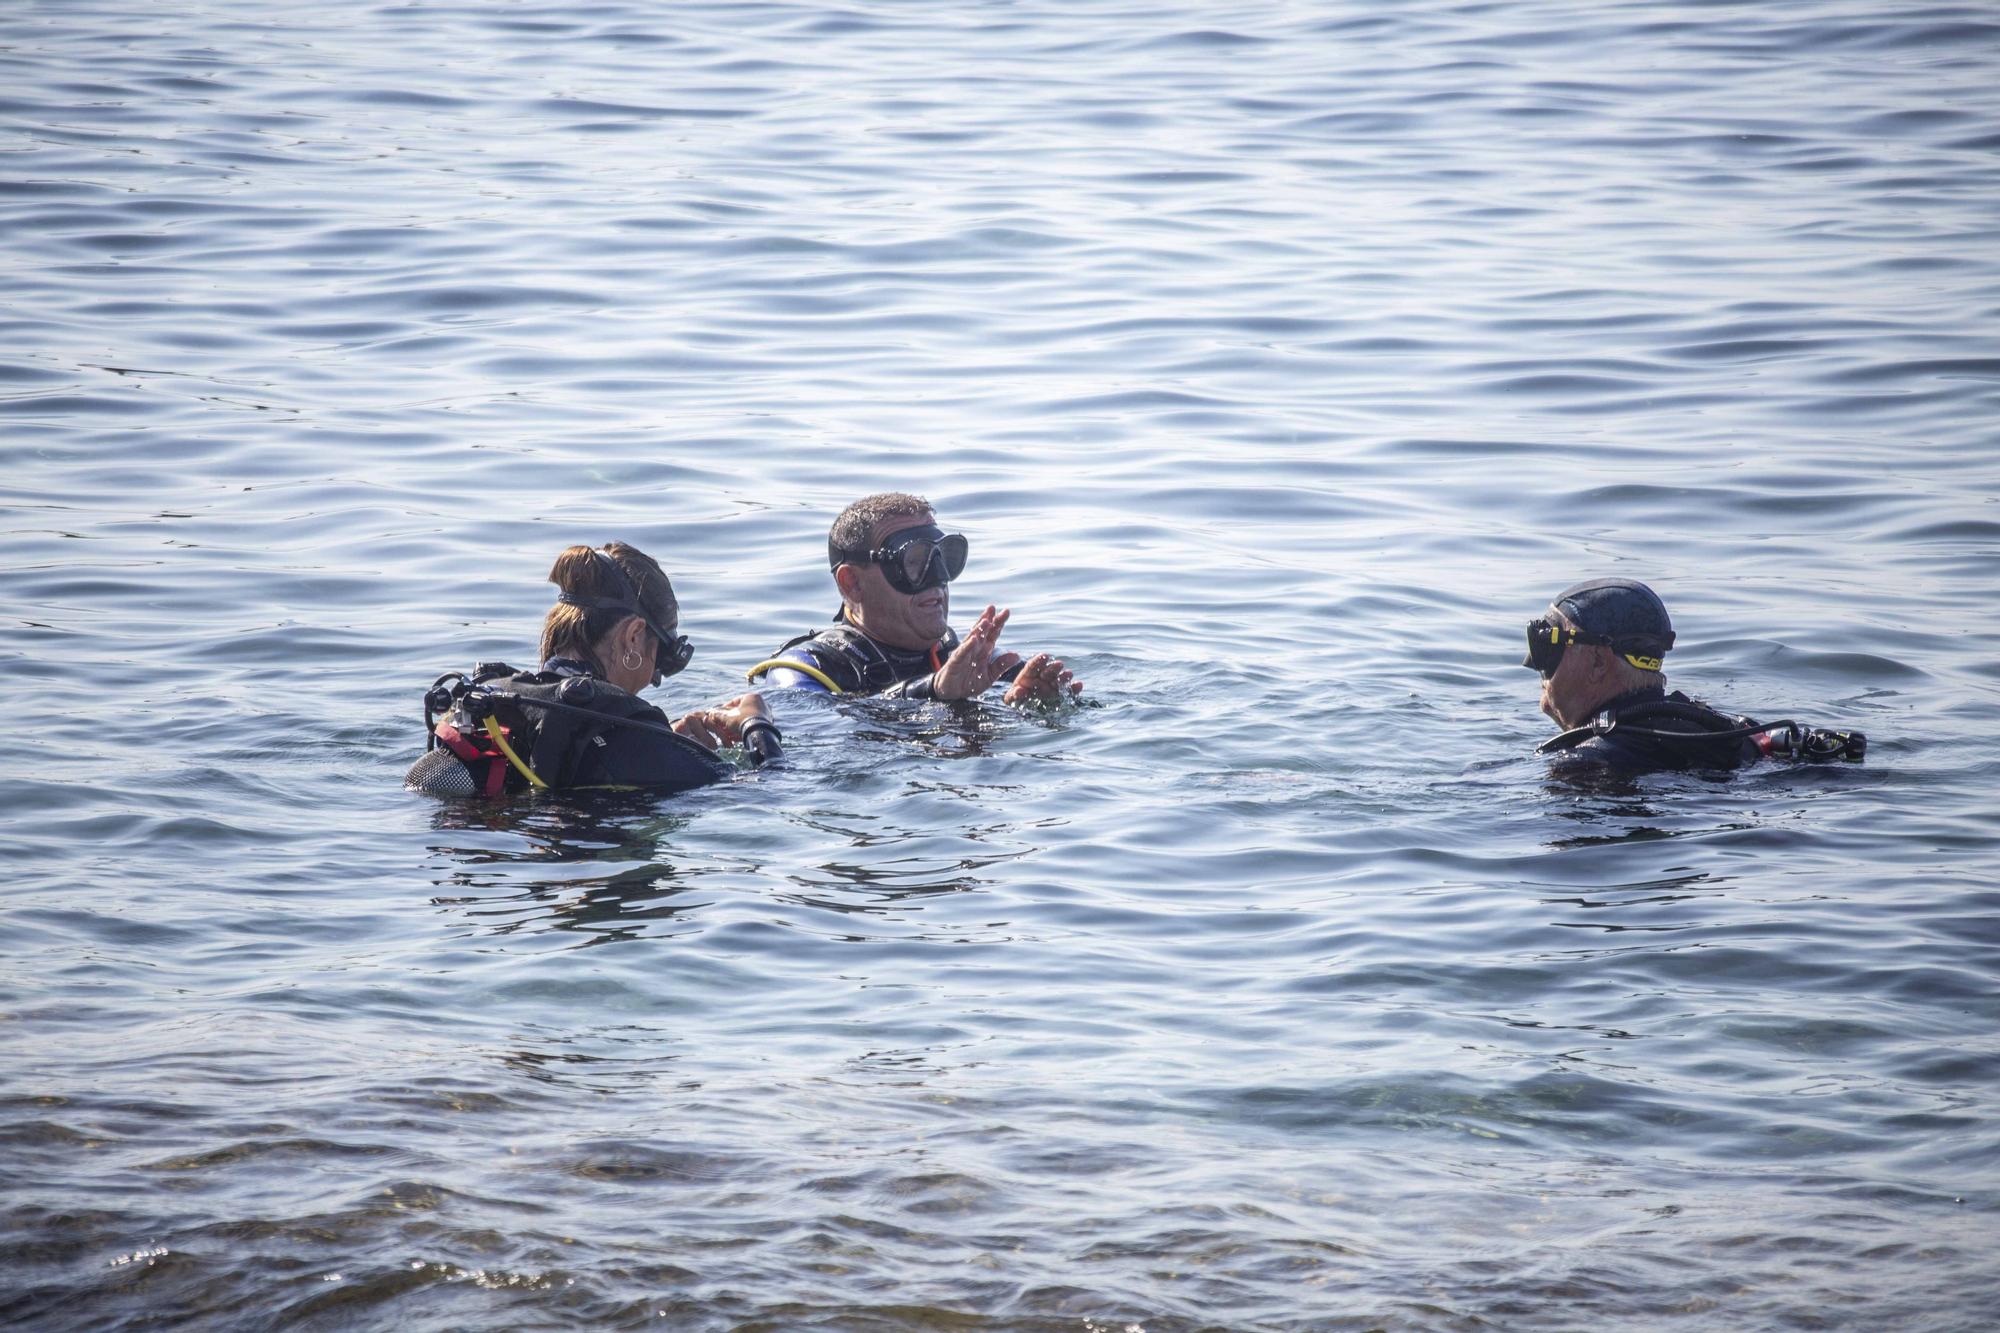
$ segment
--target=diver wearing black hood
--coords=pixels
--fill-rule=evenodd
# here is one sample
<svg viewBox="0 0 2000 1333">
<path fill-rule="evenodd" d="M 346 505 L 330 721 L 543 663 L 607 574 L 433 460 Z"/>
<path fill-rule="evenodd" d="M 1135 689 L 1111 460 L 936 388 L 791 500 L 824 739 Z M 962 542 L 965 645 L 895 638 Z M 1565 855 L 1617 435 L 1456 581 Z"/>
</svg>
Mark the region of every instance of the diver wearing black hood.
<svg viewBox="0 0 2000 1333">
<path fill-rule="evenodd" d="M 1537 749 L 1626 770 L 1711 768 L 1731 769 L 1768 756 L 1801 759 L 1861 759 L 1867 742 L 1861 733 L 1802 728 L 1789 720 L 1762 723 L 1745 716 L 1726 714 L 1665 685 L 1662 661 L 1676 639 L 1665 605 L 1649 587 L 1635 580 L 1608 577 L 1578 584 L 1557 595 L 1548 611 L 1527 626 L 1528 651 L 1522 665 L 1542 674 L 1542 711 L 1566 730 Z"/>
</svg>

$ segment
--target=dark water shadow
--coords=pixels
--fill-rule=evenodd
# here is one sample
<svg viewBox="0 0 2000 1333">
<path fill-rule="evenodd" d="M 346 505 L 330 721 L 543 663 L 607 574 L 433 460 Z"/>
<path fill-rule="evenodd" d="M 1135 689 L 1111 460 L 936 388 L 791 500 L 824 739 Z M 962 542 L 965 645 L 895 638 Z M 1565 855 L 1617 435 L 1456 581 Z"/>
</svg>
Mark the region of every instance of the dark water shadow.
<svg viewBox="0 0 2000 1333">
<path fill-rule="evenodd" d="M 1878 786 L 1890 780 L 1885 774 L 1852 763 L 1790 764 L 1768 761 L 1746 769 L 1637 772 L 1588 763 L 1554 764 L 1543 784 L 1550 818 L 1587 827 L 1577 832 L 1549 838 L 1546 844 L 1553 851 L 1743 832 L 1768 827 L 1779 811 L 1821 787 Z M 1700 818 L 1699 813 L 1707 802 L 1724 803 L 1716 819 Z"/>
<path fill-rule="evenodd" d="M 692 815 L 662 810 L 663 797 L 645 793 L 566 793 L 556 796 L 526 797 L 497 804 L 456 801 L 442 805 L 432 820 L 434 839 L 427 848 L 435 868 L 433 903 L 461 910 L 489 933 L 505 935 L 528 929 L 550 928 L 585 933 L 577 948 L 655 935 L 702 904 L 684 900 L 692 887 L 689 873 L 661 854 L 674 834 L 688 826 Z"/>
</svg>

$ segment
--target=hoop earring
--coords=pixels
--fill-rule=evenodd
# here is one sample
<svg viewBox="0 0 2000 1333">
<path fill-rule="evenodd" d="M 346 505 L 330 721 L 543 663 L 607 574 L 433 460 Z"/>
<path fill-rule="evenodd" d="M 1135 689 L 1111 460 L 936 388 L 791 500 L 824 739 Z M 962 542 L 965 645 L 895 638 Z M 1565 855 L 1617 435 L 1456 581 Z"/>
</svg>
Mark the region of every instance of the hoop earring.
<svg viewBox="0 0 2000 1333">
<path fill-rule="evenodd" d="M 629 652 L 623 656 L 623 667 L 627 670 L 632 670 L 638 668 L 641 664 L 641 659 L 638 654 Z"/>
</svg>

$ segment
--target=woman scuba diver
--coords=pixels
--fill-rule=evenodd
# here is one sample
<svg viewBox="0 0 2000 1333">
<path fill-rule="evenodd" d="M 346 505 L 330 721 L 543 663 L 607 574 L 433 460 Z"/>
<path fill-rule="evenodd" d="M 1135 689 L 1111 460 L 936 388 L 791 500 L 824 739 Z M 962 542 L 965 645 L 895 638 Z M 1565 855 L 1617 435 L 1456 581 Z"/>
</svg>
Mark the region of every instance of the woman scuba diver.
<svg viewBox="0 0 2000 1333">
<path fill-rule="evenodd" d="M 577 544 L 561 553 L 547 577 L 560 591 L 543 624 L 538 671 L 519 671 L 498 662 L 440 676 L 425 696 L 426 753 L 406 775 L 406 785 L 437 795 L 498 795 L 530 789 L 647 788 L 676 792 L 716 782 L 734 770 L 715 753 L 721 744 L 743 744 L 759 763 L 779 753 L 779 735 L 759 694 L 748 693 L 714 708 L 693 710 L 674 722 L 636 692 L 686 668 L 693 648 L 678 632 L 678 606 L 668 578 L 653 559 L 629 544 L 612 541 L 599 550 Z"/>
</svg>

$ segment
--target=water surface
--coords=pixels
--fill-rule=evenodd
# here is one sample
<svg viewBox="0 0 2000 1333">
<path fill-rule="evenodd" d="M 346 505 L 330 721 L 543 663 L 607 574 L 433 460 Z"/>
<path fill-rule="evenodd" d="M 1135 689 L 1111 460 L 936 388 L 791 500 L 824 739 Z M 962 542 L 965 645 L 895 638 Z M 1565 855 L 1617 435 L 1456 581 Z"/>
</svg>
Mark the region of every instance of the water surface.
<svg viewBox="0 0 2000 1333">
<path fill-rule="evenodd" d="M 0 657 L 14 688 L 0 944 L 1 1317 L 45 1328 L 1356 1329 L 1980 1329 L 2000 1304 L 1996 1004 L 2000 307 L 2000 22 L 1970 4 L 843 4 L 176 5 L 48 1 L 0 17 Z M 1011 644 L 1068 656 L 1095 706 L 1051 715 L 784 699 L 790 762 L 695 795 L 455 806 L 402 793 L 424 685 L 441 670 L 531 654 L 555 552 L 573 541 L 633 540 L 672 571 L 698 658 L 659 695 L 673 709 L 735 693 L 744 668 L 833 609 L 822 541 L 842 503 L 889 486 L 924 492 L 973 543 L 957 606 L 1012 605 Z M 1652 581 L 1676 614 L 1672 680 L 1732 709 L 1868 731 L 1866 766 L 1575 784 L 1549 773 L 1519 626 L 1566 583 L 1611 572 Z"/>
</svg>

